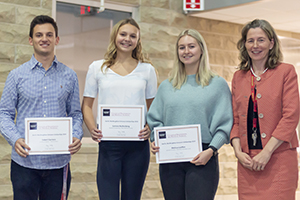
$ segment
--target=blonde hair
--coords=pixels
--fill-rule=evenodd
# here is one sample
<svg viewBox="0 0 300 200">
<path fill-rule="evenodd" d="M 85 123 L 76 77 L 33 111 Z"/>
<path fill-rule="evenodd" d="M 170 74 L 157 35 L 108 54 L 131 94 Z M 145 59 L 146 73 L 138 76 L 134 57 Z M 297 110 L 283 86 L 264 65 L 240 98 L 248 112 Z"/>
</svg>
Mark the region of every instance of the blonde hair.
<svg viewBox="0 0 300 200">
<path fill-rule="evenodd" d="M 180 89 L 182 85 L 186 82 L 187 78 L 187 77 L 184 64 L 180 61 L 178 51 L 178 43 L 179 41 L 182 37 L 187 35 L 193 37 L 197 42 L 201 49 L 202 53 L 199 60 L 199 66 L 196 75 L 196 80 L 197 84 L 202 86 L 203 87 L 209 85 L 210 79 L 216 75 L 210 70 L 208 53 L 207 49 L 206 44 L 201 34 L 197 31 L 193 29 L 189 29 L 182 31 L 179 35 L 176 44 L 176 56 L 173 69 L 172 69 L 169 77 L 169 81 L 172 82 L 173 87 L 177 89 Z"/>
<path fill-rule="evenodd" d="M 119 29 L 124 25 L 129 24 L 134 26 L 140 31 L 139 25 L 137 23 L 134 19 L 130 18 L 126 19 L 124 19 L 120 21 L 115 25 L 114 26 L 110 35 L 110 41 L 106 52 L 104 56 L 105 61 L 103 63 L 101 67 L 101 71 L 103 71 L 105 65 L 106 66 L 107 66 L 106 70 L 107 69 L 113 65 L 117 56 L 116 39 Z M 140 38 L 140 36 L 139 35 L 138 42 L 136 47 L 132 52 L 132 58 L 133 58 L 139 61 L 144 62 L 150 63 L 150 61 L 149 60 L 145 58 L 144 54 L 142 52 L 142 46 Z"/>
<path fill-rule="evenodd" d="M 265 67 L 268 68 L 275 68 L 282 59 L 283 57 L 280 47 L 280 42 L 273 27 L 271 26 L 269 22 L 265 20 L 255 19 L 244 26 L 241 32 L 241 39 L 237 42 L 237 47 L 239 51 L 239 57 L 240 61 L 239 68 L 246 71 L 249 70 L 252 64 L 252 60 L 248 54 L 245 44 L 247 39 L 247 35 L 248 31 L 252 28 L 261 28 L 265 33 L 270 41 L 273 39 L 274 43 L 273 49 L 269 50 L 269 52 L 267 62 L 265 63 Z"/>
</svg>

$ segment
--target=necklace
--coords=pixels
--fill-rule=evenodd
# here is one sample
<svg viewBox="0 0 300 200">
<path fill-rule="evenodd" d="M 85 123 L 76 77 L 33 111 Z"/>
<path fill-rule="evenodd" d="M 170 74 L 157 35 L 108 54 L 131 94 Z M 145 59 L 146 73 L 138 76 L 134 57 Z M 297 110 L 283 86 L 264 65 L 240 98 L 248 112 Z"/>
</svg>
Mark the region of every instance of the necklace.
<svg viewBox="0 0 300 200">
<path fill-rule="evenodd" d="M 256 78 L 257 81 L 260 81 L 261 79 L 261 77 L 255 74 L 252 67 L 250 67 L 250 69 L 252 73 Z M 267 68 L 261 73 L 263 74 L 269 69 Z"/>
</svg>

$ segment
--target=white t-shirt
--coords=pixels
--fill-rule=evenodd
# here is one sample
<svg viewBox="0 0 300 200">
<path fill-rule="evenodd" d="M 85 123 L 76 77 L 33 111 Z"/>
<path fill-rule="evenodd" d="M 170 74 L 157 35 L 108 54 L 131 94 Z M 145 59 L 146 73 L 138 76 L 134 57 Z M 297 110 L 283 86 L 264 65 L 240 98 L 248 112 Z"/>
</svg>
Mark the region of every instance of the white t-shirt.
<svg viewBox="0 0 300 200">
<path fill-rule="evenodd" d="M 155 97 L 157 90 L 157 80 L 155 70 L 151 64 L 147 63 L 143 63 L 139 62 L 136 68 L 129 74 L 125 76 L 121 76 L 110 69 L 105 70 L 106 68 L 104 66 L 104 74 L 101 70 L 101 67 L 104 60 L 93 61 L 89 68 L 86 78 L 85 88 L 83 96 L 87 97 L 96 98 L 98 93 L 98 104 L 117 105 L 144 105 L 145 116 L 147 112 L 146 99 L 150 99 Z"/>
</svg>

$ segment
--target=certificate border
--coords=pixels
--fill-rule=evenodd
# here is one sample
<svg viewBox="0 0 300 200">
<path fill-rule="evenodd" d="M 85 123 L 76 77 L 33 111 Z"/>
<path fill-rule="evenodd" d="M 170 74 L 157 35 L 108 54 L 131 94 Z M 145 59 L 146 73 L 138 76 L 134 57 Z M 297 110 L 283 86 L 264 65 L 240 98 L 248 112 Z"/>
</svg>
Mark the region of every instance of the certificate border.
<svg viewBox="0 0 300 200">
<path fill-rule="evenodd" d="M 29 135 L 30 127 L 29 123 L 31 122 L 46 121 L 66 121 L 70 122 L 68 124 L 69 135 L 68 139 L 69 139 L 68 145 L 70 145 L 72 142 L 72 118 L 70 117 L 65 117 L 61 118 L 25 118 L 25 128 L 27 128 L 27 131 L 25 131 L 25 139 L 27 135 L 26 143 L 29 144 Z M 67 150 L 57 150 L 35 151 L 29 150 L 29 155 L 47 155 L 52 153 L 53 154 L 69 154 L 71 153 Z"/>
<path fill-rule="evenodd" d="M 201 125 L 199 124 L 195 124 L 197 125 L 192 125 L 174 126 L 156 127 L 154 128 L 155 140 L 156 146 L 159 146 L 159 137 L 158 132 L 163 131 L 171 130 L 188 129 L 197 129 L 198 134 L 197 135 L 198 149 L 200 153 L 202 150 L 201 137 Z M 186 162 L 191 161 L 194 157 L 177 158 L 169 159 L 160 159 L 160 152 L 157 152 L 156 158 L 156 162 L 160 164 L 167 163 L 182 162 Z"/>
<path fill-rule="evenodd" d="M 99 128 L 101 131 L 102 125 L 102 117 L 103 119 L 102 110 L 105 108 L 112 109 L 110 108 L 128 109 L 140 109 L 140 114 L 141 118 L 140 123 L 140 131 L 143 127 L 143 125 L 145 121 L 144 108 L 144 106 L 142 105 L 103 105 L 103 104 L 98 106 L 98 113 L 100 113 L 99 118 L 98 125 L 99 123 Z M 144 139 L 140 139 L 138 136 L 134 137 L 120 137 L 114 136 L 106 137 L 102 136 L 104 137 L 100 140 L 107 141 L 144 141 Z"/>
</svg>

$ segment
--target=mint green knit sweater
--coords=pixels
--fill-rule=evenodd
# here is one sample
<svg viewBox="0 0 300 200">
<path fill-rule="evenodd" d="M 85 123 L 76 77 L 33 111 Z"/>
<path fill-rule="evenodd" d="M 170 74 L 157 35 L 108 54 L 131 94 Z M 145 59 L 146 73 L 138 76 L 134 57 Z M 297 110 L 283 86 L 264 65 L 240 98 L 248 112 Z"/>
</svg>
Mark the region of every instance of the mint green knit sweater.
<svg viewBox="0 0 300 200">
<path fill-rule="evenodd" d="M 195 79 L 195 75 L 188 75 L 186 83 L 182 86 L 180 90 L 175 89 L 168 80 L 163 81 L 160 85 L 156 96 L 151 106 L 147 115 L 147 123 L 152 131 L 154 127 L 165 126 L 190 125 L 193 124 L 201 124 L 202 143 L 207 143 L 218 149 L 224 144 L 229 142 L 229 135 L 232 127 L 233 121 L 231 97 L 230 91 L 226 82 L 222 77 L 216 76 L 212 78 L 208 86 L 203 87 L 197 84 Z M 151 141 L 154 141 L 153 130 L 151 136 Z"/>
</svg>

